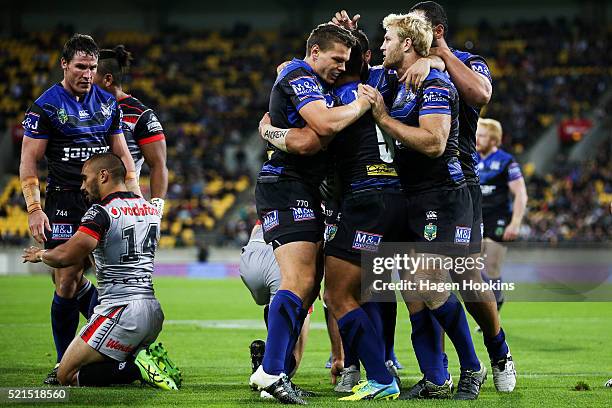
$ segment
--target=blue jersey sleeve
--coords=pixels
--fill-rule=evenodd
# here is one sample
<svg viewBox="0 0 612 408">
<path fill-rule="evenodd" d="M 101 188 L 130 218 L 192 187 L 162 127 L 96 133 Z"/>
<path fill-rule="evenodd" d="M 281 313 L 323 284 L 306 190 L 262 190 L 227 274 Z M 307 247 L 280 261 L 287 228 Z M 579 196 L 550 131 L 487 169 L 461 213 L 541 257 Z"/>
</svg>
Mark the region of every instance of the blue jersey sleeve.
<svg viewBox="0 0 612 408">
<path fill-rule="evenodd" d="M 523 177 L 521 172 L 520 165 L 513 159 L 511 159 L 507 167 L 506 168 L 506 173 L 507 181 L 510 182 L 516 180 L 517 180 Z"/>
<path fill-rule="evenodd" d="M 298 111 L 306 105 L 311 102 L 319 100 L 326 100 L 321 86 L 315 75 L 303 69 L 296 69 L 287 74 L 281 81 L 280 83 L 285 93 L 286 92 L 297 111 Z"/>
<path fill-rule="evenodd" d="M 110 136 L 122 133 L 122 127 L 121 122 L 122 124 L 123 115 L 122 111 L 120 108 L 118 103 L 115 103 L 115 111 L 108 135 L 112 135 Z"/>
<path fill-rule="evenodd" d="M 435 85 L 425 85 L 423 91 L 422 102 L 420 105 L 419 116 L 422 116 L 432 114 L 438 114 L 451 115 L 451 88 L 440 84 Z"/>
<path fill-rule="evenodd" d="M 50 121 L 45 111 L 35 104 L 33 104 L 26 113 L 22 125 L 24 132 L 24 136 L 37 139 L 48 139 L 52 129 Z"/>
<path fill-rule="evenodd" d="M 492 84 L 492 79 L 489 68 L 486 62 L 483 58 L 479 57 L 475 57 L 467 61 L 466 65 L 467 65 L 474 71 L 479 74 L 485 76 Z"/>
</svg>

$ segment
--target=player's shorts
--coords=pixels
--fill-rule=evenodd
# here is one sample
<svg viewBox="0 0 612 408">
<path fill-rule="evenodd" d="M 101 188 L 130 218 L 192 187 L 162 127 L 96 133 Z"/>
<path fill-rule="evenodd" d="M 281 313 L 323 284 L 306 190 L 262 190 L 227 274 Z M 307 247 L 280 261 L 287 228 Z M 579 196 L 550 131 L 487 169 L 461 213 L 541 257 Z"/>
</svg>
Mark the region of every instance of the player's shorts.
<svg viewBox="0 0 612 408">
<path fill-rule="evenodd" d="M 327 242 L 329 238 L 335 236 L 337 231 L 340 218 L 340 204 L 335 201 L 323 201 L 322 205 L 324 213 L 324 227 L 325 225 L 324 234 L 324 241 Z"/>
<path fill-rule="evenodd" d="M 164 315 L 159 302 L 155 299 L 140 299 L 125 302 L 124 304 L 115 304 L 111 305 L 103 304 L 96 306 L 93 313 L 88 322 L 80 331 L 79 336 L 90 346 L 102 354 L 118 361 L 125 361 L 131 356 L 136 354 L 139 350 L 148 346 L 155 341 L 162 329 Z"/>
<path fill-rule="evenodd" d="M 44 245 L 46 250 L 54 248 L 70 239 L 77 230 L 80 224 L 81 219 L 89 207 L 86 202 L 85 198 L 81 192 L 69 190 L 61 191 L 48 189 L 47 191 L 44 211 L 49 220 L 51 231 L 45 230 L 46 241 Z"/>
<path fill-rule="evenodd" d="M 332 256 L 358 264 L 361 264 L 361 256 L 363 251 L 378 252 L 380 245 L 384 242 L 398 242 L 403 238 L 406 221 L 406 210 L 404 196 L 400 189 L 384 188 L 376 188 L 345 194 L 340 207 L 340 219 L 335 228 L 332 226 L 328 227 L 325 246 L 325 256 Z"/>
<path fill-rule="evenodd" d="M 511 214 L 505 213 L 483 213 L 484 229 L 484 237 L 489 238 L 495 241 L 499 242 L 503 242 L 503 236 L 505 229 L 510 222 L 511 218 Z"/>
<path fill-rule="evenodd" d="M 280 287 L 281 281 L 281 276 L 280 269 L 274 255 L 272 246 L 261 242 L 249 242 L 242 250 L 239 269 L 241 279 L 251 293 L 253 298 L 258 305 L 265 305 L 271 303 L 272 299 Z"/>
<path fill-rule="evenodd" d="M 322 241 L 324 227 L 323 216 L 318 188 L 296 180 L 278 180 L 278 176 L 260 176 L 257 181 L 255 193 L 258 216 L 262 223 L 265 241 L 271 244 L 276 248 L 287 243 L 303 241 L 316 243 Z"/>
<path fill-rule="evenodd" d="M 479 185 L 468 185 L 468 188 L 472 202 L 473 208 L 473 220 L 471 226 L 471 235 L 469 253 L 472 254 L 480 253 L 482 249 L 482 240 L 484 232 L 484 227 L 482 213 L 482 193 Z"/>
<path fill-rule="evenodd" d="M 473 219 L 473 206 L 467 186 L 452 190 L 438 190 L 406 195 L 406 205 L 408 216 L 405 241 L 417 243 L 419 252 L 451 256 L 466 256 L 469 252 Z"/>
</svg>

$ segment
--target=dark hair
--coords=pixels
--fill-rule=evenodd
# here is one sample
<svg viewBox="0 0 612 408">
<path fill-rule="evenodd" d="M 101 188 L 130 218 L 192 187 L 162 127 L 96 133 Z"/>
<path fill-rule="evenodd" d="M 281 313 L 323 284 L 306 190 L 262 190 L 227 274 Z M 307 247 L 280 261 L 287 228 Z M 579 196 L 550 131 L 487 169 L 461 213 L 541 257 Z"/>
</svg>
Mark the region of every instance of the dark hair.
<svg viewBox="0 0 612 408">
<path fill-rule="evenodd" d="M 125 46 L 121 44 L 116 46 L 112 49 L 101 49 L 98 66 L 98 72 L 102 75 L 112 74 L 113 82 L 119 85 L 122 84 L 124 75 L 129 67 L 131 62 L 133 59 L 131 53 L 125 49 Z"/>
<path fill-rule="evenodd" d="M 448 19 L 446 13 L 444 9 L 441 5 L 434 1 L 426 1 L 415 4 L 410 10 L 411 12 L 419 10 L 424 12 L 426 18 L 431 24 L 434 28 L 438 25 L 442 25 L 444 29 L 444 36 L 446 37 L 449 29 L 448 26 Z"/>
<path fill-rule="evenodd" d="M 370 49 L 369 40 L 365 32 L 360 29 L 357 29 L 352 31 L 353 36 L 356 38 L 357 42 L 361 48 L 362 53 L 364 53 Z"/>
<path fill-rule="evenodd" d="M 357 41 L 356 45 L 351 48 L 350 58 L 345 65 L 345 70 L 344 75 L 361 75 L 363 63 L 363 54 L 364 50 L 362 50 L 361 44 Z"/>
<path fill-rule="evenodd" d="M 99 49 L 97 45 L 92 37 L 88 35 L 76 33 L 66 42 L 63 48 L 61 56 L 64 60 L 68 63 L 73 59 L 76 53 L 80 52 L 86 54 L 84 55 L 92 56 L 97 58 L 99 55 Z"/>
<path fill-rule="evenodd" d="M 124 182 L 127 172 L 125 166 L 120 157 L 113 153 L 108 152 L 106 153 L 101 153 L 93 155 L 85 162 L 89 166 L 93 166 L 96 172 L 105 169 L 109 172 L 112 178 L 116 183 L 120 182 Z"/>
<path fill-rule="evenodd" d="M 338 26 L 332 23 L 325 23 L 317 26 L 310 34 L 307 41 L 306 50 L 306 55 L 309 56 L 313 45 L 317 44 L 323 52 L 332 47 L 332 44 L 336 43 L 340 43 L 350 48 L 356 45 L 356 40 L 349 30 Z"/>
</svg>

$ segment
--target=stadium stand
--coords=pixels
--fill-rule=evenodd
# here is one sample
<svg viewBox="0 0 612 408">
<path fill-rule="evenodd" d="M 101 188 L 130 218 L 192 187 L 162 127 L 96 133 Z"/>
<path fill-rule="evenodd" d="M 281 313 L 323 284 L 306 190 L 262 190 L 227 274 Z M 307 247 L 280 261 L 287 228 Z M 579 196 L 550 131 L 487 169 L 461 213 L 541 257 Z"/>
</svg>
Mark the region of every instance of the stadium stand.
<svg viewBox="0 0 612 408">
<path fill-rule="evenodd" d="M 253 31 L 242 24 L 227 32 L 175 30 L 154 35 L 137 32 L 112 32 L 96 37 L 101 46 L 126 45 L 136 58 L 126 81 L 128 91 L 155 109 L 164 126 L 168 144 L 169 189 L 161 247 L 196 246 L 198 236 L 208 231 L 218 232 L 220 244 L 240 245 L 246 241 L 255 219 L 253 205 L 238 198 L 253 185 L 253 174 L 244 164 L 242 146 L 253 134 L 261 114 L 267 110 L 267 96 L 274 80 L 276 64 L 302 53 L 303 33 Z M 501 120 L 504 125 L 504 145 L 517 154 L 532 144 L 544 129 L 567 117 L 581 116 L 595 108 L 596 98 L 610 88 L 612 59 L 606 49 L 612 32 L 608 27 L 588 25 L 577 19 L 571 20 L 521 22 L 494 27 L 484 23 L 452 33 L 451 43 L 487 57 L 495 83 L 493 99 L 482 115 Z M 606 158 L 575 167 L 560 166 L 549 176 L 528 178 L 531 200 L 526 231 L 530 240 L 570 240 L 581 234 L 581 239 L 595 241 L 610 237 L 610 216 L 598 215 L 598 197 L 610 192 L 609 152 Z M 58 47 L 69 37 L 70 29 L 61 27 L 51 33 L 31 33 L 19 38 L 0 39 L 0 129 L 5 129 L 14 139 L 14 157 L 18 157 L 21 133 L 19 124 L 26 108 L 57 75 Z M 18 179 L 9 178 L 0 194 L 0 244 L 21 244 L 27 241 L 27 224 Z M 568 228 L 563 220 L 579 213 L 585 221 L 577 228 Z M 228 166 L 224 152 L 230 146 L 237 147 L 236 166 Z M 597 175 L 601 182 L 587 183 Z M 378 40 L 372 40 L 372 47 L 378 49 Z M 148 186 L 145 172 L 141 185 Z"/>
</svg>

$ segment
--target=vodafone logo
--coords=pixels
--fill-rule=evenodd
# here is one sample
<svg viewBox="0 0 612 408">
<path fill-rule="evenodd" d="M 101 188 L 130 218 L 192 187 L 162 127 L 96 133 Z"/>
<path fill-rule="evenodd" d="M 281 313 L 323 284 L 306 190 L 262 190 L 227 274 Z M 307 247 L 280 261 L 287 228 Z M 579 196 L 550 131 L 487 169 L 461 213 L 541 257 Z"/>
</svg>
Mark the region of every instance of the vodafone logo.
<svg viewBox="0 0 612 408">
<path fill-rule="evenodd" d="M 111 217 L 117 219 L 121 214 L 117 207 L 114 207 L 110 209 L 110 213 Z"/>
<path fill-rule="evenodd" d="M 124 207 L 117 207 L 123 215 L 137 216 L 154 215 L 159 215 L 158 210 L 154 207 L 145 204 L 141 205 L 137 205 L 129 207 L 128 206 Z"/>
</svg>

